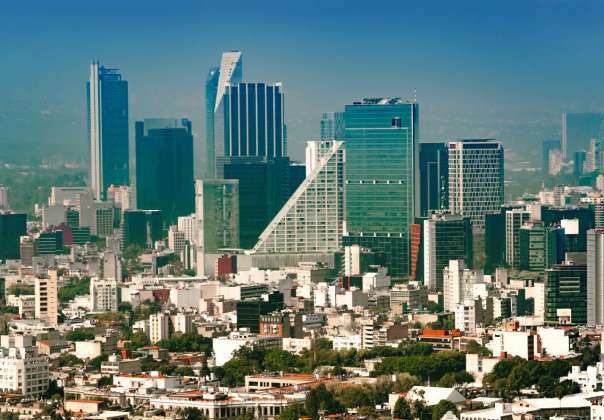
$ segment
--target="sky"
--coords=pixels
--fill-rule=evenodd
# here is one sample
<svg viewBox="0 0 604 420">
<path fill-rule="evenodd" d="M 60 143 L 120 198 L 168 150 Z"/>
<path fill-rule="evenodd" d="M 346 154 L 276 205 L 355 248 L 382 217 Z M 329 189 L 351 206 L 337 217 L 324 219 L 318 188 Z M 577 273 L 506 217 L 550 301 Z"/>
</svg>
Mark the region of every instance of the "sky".
<svg viewBox="0 0 604 420">
<path fill-rule="evenodd" d="M 204 142 L 204 83 L 209 68 L 218 65 L 222 51 L 238 49 L 244 53 L 244 79 L 251 81 L 282 81 L 285 87 L 289 150 L 293 158 L 301 160 L 305 141 L 318 137 L 321 112 L 342 110 L 345 104 L 366 97 L 416 97 L 420 105 L 420 141 L 440 141 L 457 138 L 492 137 L 502 140 L 514 160 L 539 159 L 542 140 L 560 137 L 560 118 L 563 111 L 604 111 L 603 66 L 604 2 L 574 0 L 470 1 L 369 1 L 341 0 L 305 1 L 105 0 L 101 2 L 74 0 L 0 0 L 0 161 L 20 153 L 83 161 L 87 154 L 85 84 L 92 59 L 119 70 L 129 83 L 131 125 L 138 119 L 153 117 L 191 118 L 198 142 Z"/>
</svg>

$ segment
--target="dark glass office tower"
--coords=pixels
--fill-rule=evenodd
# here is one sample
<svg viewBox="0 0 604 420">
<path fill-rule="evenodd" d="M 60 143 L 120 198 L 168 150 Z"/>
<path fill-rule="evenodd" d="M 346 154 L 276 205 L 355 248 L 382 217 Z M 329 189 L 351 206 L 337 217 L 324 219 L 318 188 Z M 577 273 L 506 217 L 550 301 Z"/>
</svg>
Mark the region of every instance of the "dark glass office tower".
<svg viewBox="0 0 604 420">
<path fill-rule="evenodd" d="M 15 259 L 20 259 L 20 237 L 27 234 L 26 221 L 26 214 L 22 213 L 0 213 L 0 260 Z"/>
<path fill-rule="evenodd" d="M 448 189 L 448 148 L 446 143 L 419 143 L 419 210 L 418 215 L 421 217 L 428 217 L 432 211 L 448 209 L 449 204 Z"/>
<path fill-rule="evenodd" d="M 136 185 L 137 205 L 138 209 L 157 209 L 162 211 L 167 224 L 174 224 L 179 216 L 190 215 L 194 210 L 193 140 L 191 122 L 185 119 L 146 119 L 136 122 Z"/>
<path fill-rule="evenodd" d="M 344 244 L 356 243 L 388 256 L 387 264 L 392 275 L 396 276 L 409 274 L 409 264 L 410 226 L 414 223 L 415 149 L 418 138 L 418 105 L 397 99 L 380 98 L 364 100 L 345 107 L 344 118 L 346 149 L 346 169 L 347 234 L 344 240 Z"/>
<path fill-rule="evenodd" d="M 596 138 L 600 138 L 602 134 L 602 124 L 604 120 L 604 113 L 600 112 L 593 112 L 591 113 L 564 113 L 562 117 L 562 140 L 561 145 L 564 158 L 568 159 L 572 157 L 577 150 L 587 150 L 591 139 Z"/>
<path fill-rule="evenodd" d="M 151 248 L 155 241 L 163 239 L 163 219 L 162 212 L 158 210 L 125 210 L 123 216 L 121 228 L 122 240 L 122 246 L 124 249 L 133 244 L 146 248 Z"/>
<path fill-rule="evenodd" d="M 566 265 L 554 265 L 552 268 L 545 270 L 546 279 L 545 284 L 545 321 L 558 322 L 558 309 L 571 309 L 571 324 L 583 324 L 587 323 L 587 302 L 588 298 L 587 289 L 587 267 L 584 265 Z"/>
<path fill-rule="evenodd" d="M 215 159 L 214 126 L 214 113 L 218 83 L 220 72 L 220 68 L 216 67 L 210 70 L 207 77 L 205 87 L 206 124 L 206 132 L 205 153 L 202 159 L 202 166 L 201 171 L 203 179 L 206 179 L 214 177 L 215 171 Z"/>
<path fill-rule="evenodd" d="M 245 249 L 250 249 L 256 244 L 260 235 L 295 190 L 299 186 L 303 179 L 299 165 L 291 165 L 288 158 L 271 159 L 256 157 L 237 157 L 233 158 L 221 158 L 217 160 L 220 171 L 219 177 L 227 179 L 239 179 L 239 220 L 240 246 Z"/>
<path fill-rule="evenodd" d="M 129 159 L 128 144 L 129 140 L 128 123 L 128 84 L 122 77 L 118 70 L 106 68 L 97 62 L 92 62 L 90 70 L 90 79 L 87 84 L 88 128 L 90 152 L 90 183 L 95 199 L 99 200 L 105 198 L 107 188 L 111 185 L 129 185 Z"/>
<path fill-rule="evenodd" d="M 277 158 L 286 156 L 286 144 L 285 139 L 283 89 L 281 84 L 251 83 L 240 83 L 226 85 L 223 103 L 224 123 L 223 145 L 217 145 L 223 156 L 234 157 L 257 157 Z"/>
</svg>

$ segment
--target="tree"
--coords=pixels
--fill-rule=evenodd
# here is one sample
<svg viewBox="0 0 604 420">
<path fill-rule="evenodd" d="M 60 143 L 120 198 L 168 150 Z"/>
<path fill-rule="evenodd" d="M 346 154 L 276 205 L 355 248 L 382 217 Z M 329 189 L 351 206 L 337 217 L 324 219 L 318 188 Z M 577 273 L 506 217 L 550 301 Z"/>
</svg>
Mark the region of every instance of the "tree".
<svg viewBox="0 0 604 420">
<path fill-rule="evenodd" d="M 97 388 L 101 388 L 105 386 L 111 385 L 113 383 L 113 379 L 112 376 L 102 376 L 97 382 Z"/>
<path fill-rule="evenodd" d="M 336 400 L 331 392 L 326 388 L 325 384 L 320 384 L 319 386 L 311 390 L 307 395 L 305 408 L 307 415 L 316 420 L 319 418 L 319 411 L 325 411 L 327 415 L 344 411 L 340 403 Z"/>
<path fill-rule="evenodd" d="M 93 340 L 95 337 L 94 328 L 81 328 L 69 332 L 65 334 L 65 339 L 68 341 L 80 341 Z"/>
<path fill-rule="evenodd" d="M 400 397 L 397 401 L 395 405 L 393 413 L 393 417 L 399 419 L 412 419 L 412 412 L 411 407 L 404 397 Z"/>
<path fill-rule="evenodd" d="M 479 344 L 474 340 L 470 340 L 472 341 L 469 341 L 466 347 L 466 352 L 472 354 L 478 354 L 482 356 L 488 357 L 491 356 L 491 352 L 485 347 Z"/>
<path fill-rule="evenodd" d="M 286 407 L 281 413 L 278 418 L 280 420 L 297 420 L 306 414 L 305 413 L 303 405 L 299 403 L 295 403 Z"/>
<path fill-rule="evenodd" d="M 432 420 L 439 420 L 449 411 L 453 412 L 456 416 L 459 413 L 455 405 L 451 402 L 447 400 L 442 400 L 432 408 Z"/>
<path fill-rule="evenodd" d="M 204 415 L 203 415 L 202 411 L 196 408 L 192 407 L 185 407 L 187 408 L 180 409 L 178 415 L 179 413 L 179 418 L 180 418 L 184 420 L 205 420 L 208 418 Z"/>
</svg>

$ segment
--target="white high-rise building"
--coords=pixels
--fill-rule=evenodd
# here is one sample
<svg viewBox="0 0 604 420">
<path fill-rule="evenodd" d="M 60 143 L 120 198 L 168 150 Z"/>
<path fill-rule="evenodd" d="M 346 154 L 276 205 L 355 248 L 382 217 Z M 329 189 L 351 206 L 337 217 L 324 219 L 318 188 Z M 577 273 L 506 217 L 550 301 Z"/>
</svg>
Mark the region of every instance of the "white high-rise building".
<svg viewBox="0 0 604 420">
<path fill-rule="evenodd" d="M 117 283 L 115 279 L 109 280 L 94 278 L 92 278 L 90 282 L 90 298 L 92 309 L 93 311 L 106 312 L 115 312 L 118 310 L 117 287 Z"/>
<path fill-rule="evenodd" d="M 523 209 L 514 209 L 506 211 L 506 239 L 505 243 L 506 253 L 506 261 L 509 266 L 513 268 L 517 268 L 519 263 L 520 251 L 519 241 L 520 229 L 524 224 L 524 223 L 530 221 L 531 213 Z"/>
<path fill-rule="evenodd" d="M 604 229 L 596 229 L 587 231 L 587 323 L 591 326 L 597 325 L 604 326 Z"/>
<path fill-rule="evenodd" d="M 103 278 L 109 280 L 114 280 L 119 283 L 122 279 L 122 268 L 120 258 L 118 254 L 114 251 L 110 251 L 106 250 L 103 254 Z"/>
<path fill-rule="evenodd" d="M 26 335 L 17 335 L 13 336 L 5 335 L 0 336 L 0 393 L 8 393 L 19 394 L 26 398 L 37 399 L 47 392 L 49 384 L 49 363 L 47 355 L 38 354 L 34 336 Z"/>
<path fill-rule="evenodd" d="M 48 272 L 48 276 L 44 278 L 36 278 L 35 283 L 35 317 L 40 320 L 45 322 L 52 327 L 57 327 L 58 323 L 58 275 L 57 270 L 51 268 Z"/>
<path fill-rule="evenodd" d="M 449 163 L 449 211 L 454 214 L 459 214 L 470 217 L 473 227 L 480 231 L 484 230 L 484 218 L 485 214 L 499 211 L 504 199 L 504 150 L 501 143 L 493 140 L 480 139 L 474 140 L 453 141 L 448 143 Z"/>
<path fill-rule="evenodd" d="M 448 266 L 443 269 L 443 292 L 444 310 L 450 312 L 455 312 L 457 305 L 463 304 L 467 301 L 473 302 L 473 293 L 474 285 L 483 282 L 483 271 L 467 269 L 463 260 L 450 260 Z"/>
<path fill-rule="evenodd" d="M 601 194 L 598 194 L 598 196 L 594 198 L 594 206 L 595 224 L 595 229 L 604 228 L 604 196 L 603 198 Z"/>
<path fill-rule="evenodd" d="M 176 225 L 172 225 L 169 229 L 168 234 L 168 248 L 178 254 L 184 249 L 185 245 L 185 233 L 179 230 Z"/>
<path fill-rule="evenodd" d="M 308 141 L 306 151 L 306 163 L 307 175 L 305 179 L 263 232 L 253 250 L 257 253 L 322 253 L 331 252 L 341 249 L 341 238 L 344 231 L 345 201 L 345 156 L 344 141 Z"/>
<path fill-rule="evenodd" d="M 8 194 L 9 188 L 5 186 L 0 185 L 0 210 L 9 210 L 9 205 Z"/>
<path fill-rule="evenodd" d="M 162 340 L 169 338 L 169 327 L 170 317 L 168 314 L 160 313 L 150 315 L 149 320 L 149 334 L 150 342 L 154 344 Z"/>
<path fill-rule="evenodd" d="M 193 315 L 190 313 L 186 313 L 180 312 L 172 317 L 172 321 L 174 328 L 174 332 L 178 332 L 184 334 L 188 334 L 192 332 L 193 328 Z"/>
<path fill-rule="evenodd" d="M 185 239 L 188 242 L 193 245 L 196 243 L 197 235 L 197 219 L 195 214 L 192 214 L 188 216 L 182 216 L 178 217 L 177 222 L 178 230 L 184 233 Z"/>
</svg>

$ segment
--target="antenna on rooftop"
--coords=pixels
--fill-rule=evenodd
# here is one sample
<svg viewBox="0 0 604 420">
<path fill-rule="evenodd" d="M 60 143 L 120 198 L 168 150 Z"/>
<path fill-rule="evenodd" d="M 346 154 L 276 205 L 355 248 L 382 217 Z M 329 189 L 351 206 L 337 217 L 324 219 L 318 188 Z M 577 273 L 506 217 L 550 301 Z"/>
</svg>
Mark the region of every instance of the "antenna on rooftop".
<svg viewBox="0 0 604 420">
<path fill-rule="evenodd" d="M 417 103 L 417 90 L 418 89 L 414 88 L 413 101 L 413 103 Z"/>
</svg>

